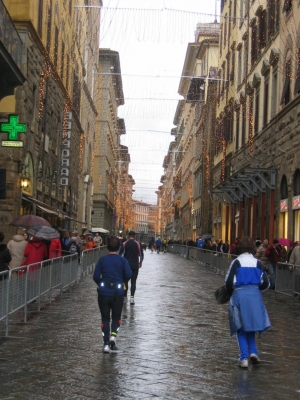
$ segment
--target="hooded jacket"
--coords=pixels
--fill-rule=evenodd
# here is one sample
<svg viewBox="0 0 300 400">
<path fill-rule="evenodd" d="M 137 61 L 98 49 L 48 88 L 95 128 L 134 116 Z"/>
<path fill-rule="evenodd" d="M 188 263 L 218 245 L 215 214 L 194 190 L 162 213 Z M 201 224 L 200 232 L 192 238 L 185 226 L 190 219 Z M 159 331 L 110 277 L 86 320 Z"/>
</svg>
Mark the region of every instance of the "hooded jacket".
<svg viewBox="0 0 300 400">
<path fill-rule="evenodd" d="M 36 238 L 32 238 L 30 242 L 28 242 L 26 248 L 25 247 L 24 257 L 26 257 L 26 261 L 23 262 L 22 265 L 28 265 L 40 262 L 48 258 L 48 251 L 47 247 L 45 243 Z"/>
<path fill-rule="evenodd" d="M 25 240 L 24 235 L 15 234 L 12 239 L 8 242 L 7 247 L 9 250 L 12 258 L 9 264 L 10 269 L 13 269 L 21 266 L 24 258 L 24 252 L 27 245 L 27 241 Z"/>
<path fill-rule="evenodd" d="M 61 257 L 62 253 L 62 247 L 61 242 L 59 238 L 58 238 L 51 240 L 51 241 L 49 249 L 49 259 Z"/>
</svg>

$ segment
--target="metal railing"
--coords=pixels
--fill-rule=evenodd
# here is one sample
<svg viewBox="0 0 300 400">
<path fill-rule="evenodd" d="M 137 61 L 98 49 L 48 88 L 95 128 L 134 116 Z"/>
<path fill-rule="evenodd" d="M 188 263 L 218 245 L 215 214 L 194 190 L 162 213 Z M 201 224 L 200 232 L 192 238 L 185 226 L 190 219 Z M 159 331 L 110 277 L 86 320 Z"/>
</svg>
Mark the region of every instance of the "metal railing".
<svg viewBox="0 0 300 400">
<path fill-rule="evenodd" d="M 0 322 L 5 323 L 5 336 L 8 336 L 9 330 L 10 317 L 19 310 L 23 310 L 24 323 L 27 321 L 29 311 L 27 306 L 33 302 L 36 302 L 40 312 L 42 303 L 46 299 L 51 304 L 53 291 L 56 290 L 62 295 L 64 290 L 70 289 L 72 285 L 78 281 L 79 271 L 81 276 L 88 272 L 90 273 L 94 266 L 101 256 L 109 254 L 105 245 L 100 248 L 95 248 L 90 250 L 86 250 L 81 253 L 81 264 L 79 267 L 78 258 L 78 253 L 69 254 L 64 256 L 51 259 L 6 271 L 0 273 Z"/>
<path fill-rule="evenodd" d="M 193 261 L 203 266 L 208 267 L 215 273 L 225 277 L 231 263 L 237 256 L 223 253 L 175 244 L 168 245 L 167 251 L 171 253 L 180 255 Z M 295 298 L 300 295 L 300 265 L 296 265 L 279 262 L 277 264 L 276 273 L 275 294 L 281 294 Z"/>
<path fill-rule="evenodd" d="M 173 244 L 169 245 L 167 251 L 177 254 L 196 262 L 201 265 L 208 267 L 214 272 L 223 276 L 225 275 L 231 263 L 236 257 L 235 255 L 227 254 L 219 252 L 192 247 L 185 246 L 183 245 Z"/>
</svg>

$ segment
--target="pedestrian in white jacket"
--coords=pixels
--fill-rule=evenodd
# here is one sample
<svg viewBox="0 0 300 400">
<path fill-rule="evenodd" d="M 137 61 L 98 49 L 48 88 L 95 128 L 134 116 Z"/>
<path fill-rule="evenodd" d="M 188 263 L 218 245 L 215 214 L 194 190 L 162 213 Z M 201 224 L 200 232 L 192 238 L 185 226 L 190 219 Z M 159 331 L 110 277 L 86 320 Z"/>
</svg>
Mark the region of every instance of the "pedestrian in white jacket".
<svg viewBox="0 0 300 400">
<path fill-rule="evenodd" d="M 26 239 L 25 241 L 24 233 L 26 233 L 26 230 L 20 228 L 17 230 L 17 234 L 13 236 L 12 240 L 8 241 L 7 248 L 9 249 L 12 259 L 9 264 L 9 268 L 12 269 L 19 267 L 20 267 L 23 261 L 24 257 L 24 253 L 27 243 Z"/>
</svg>

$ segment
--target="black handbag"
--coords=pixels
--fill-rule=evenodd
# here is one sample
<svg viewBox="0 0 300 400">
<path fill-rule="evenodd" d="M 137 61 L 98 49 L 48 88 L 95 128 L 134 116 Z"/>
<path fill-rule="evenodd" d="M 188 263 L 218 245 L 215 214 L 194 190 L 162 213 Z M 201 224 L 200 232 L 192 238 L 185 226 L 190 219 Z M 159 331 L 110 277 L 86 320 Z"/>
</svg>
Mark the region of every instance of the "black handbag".
<svg viewBox="0 0 300 400">
<path fill-rule="evenodd" d="M 218 304 L 224 304 L 228 302 L 229 302 L 231 296 L 233 292 L 233 290 L 228 290 L 225 285 L 223 285 L 215 291 L 215 296 Z"/>
</svg>

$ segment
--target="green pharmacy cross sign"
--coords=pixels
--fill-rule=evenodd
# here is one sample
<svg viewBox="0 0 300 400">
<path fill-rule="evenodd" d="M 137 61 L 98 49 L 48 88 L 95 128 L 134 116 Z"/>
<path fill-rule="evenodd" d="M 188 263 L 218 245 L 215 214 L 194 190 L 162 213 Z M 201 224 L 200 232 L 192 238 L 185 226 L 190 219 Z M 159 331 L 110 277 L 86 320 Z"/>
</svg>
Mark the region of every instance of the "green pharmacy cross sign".
<svg viewBox="0 0 300 400">
<path fill-rule="evenodd" d="M 5 147 L 23 147 L 23 141 L 19 141 L 18 138 L 19 133 L 26 133 L 26 124 L 24 123 L 19 123 L 18 120 L 19 119 L 18 115 L 12 114 L 10 115 L 9 116 L 8 123 L 0 123 L 0 133 L 7 133 L 8 135 L 8 140 L 6 141 L 2 141 L 2 146 Z"/>
</svg>

